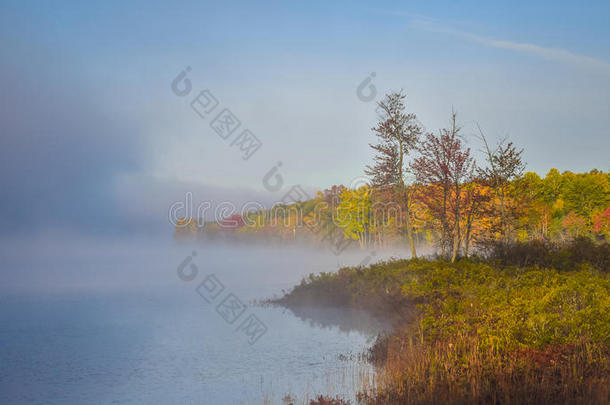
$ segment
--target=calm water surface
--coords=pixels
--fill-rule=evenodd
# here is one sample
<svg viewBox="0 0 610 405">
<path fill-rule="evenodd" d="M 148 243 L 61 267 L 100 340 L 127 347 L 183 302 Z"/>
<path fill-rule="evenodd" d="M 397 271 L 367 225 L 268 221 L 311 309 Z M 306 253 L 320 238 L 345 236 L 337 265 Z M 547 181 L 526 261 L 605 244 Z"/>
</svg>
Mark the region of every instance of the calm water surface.
<svg viewBox="0 0 610 405">
<path fill-rule="evenodd" d="M 370 345 L 379 327 L 359 318 L 354 322 L 334 311 L 329 311 L 329 321 L 320 323 L 298 318 L 285 309 L 254 306 L 253 300 L 279 295 L 309 273 L 334 270 L 342 265 L 360 263 L 369 252 L 344 253 L 338 257 L 329 252 L 292 248 L 277 249 L 247 246 L 176 246 L 170 241 L 139 241 L 51 240 L 41 239 L 34 242 L 6 242 L 1 247 L 0 352 L 0 403 L 202 403 L 207 404 L 282 403 L 282 398 L 288 393 L 301 404 L 318 393 L 340 394 L 351 399 L 360 384 L 375 376 L 371 367 L 357 358 Z M 210 304 L 198 294 L 197 287 L 210 273 L 225 287 Z M 218 303 L 231 294 L 231 301 L 246 304 L 243 312 L 231 325 L 217 310 Z M 251 314 L 263 323 L 266 331 L 253 345 L 239 325 Z M 196 275 L 192 281 L 182 281 L 177 274 L 177 266 L 188 261 L 184 271 Z M 225 316 L 238 313 L 222 311 Z"/>
</svg>

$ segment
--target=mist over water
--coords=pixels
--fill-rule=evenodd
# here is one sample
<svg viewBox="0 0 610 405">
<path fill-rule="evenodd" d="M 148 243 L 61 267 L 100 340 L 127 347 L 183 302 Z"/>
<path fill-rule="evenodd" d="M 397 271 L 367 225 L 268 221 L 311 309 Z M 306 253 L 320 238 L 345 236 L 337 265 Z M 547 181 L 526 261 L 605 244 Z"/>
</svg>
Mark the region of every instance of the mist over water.
<svg viewBox="0 0 610 405">
<path fill-rule="evenodd" d="M 167 403 L 176 402 L 216 403 L 280 403 L 284 394 L 291 394 L 299 404 L 318 393 L 339 394 L 352 398 L 364 376 L 373 377 L 372 367 L 356 359 L 369 345 L 381 326 L 357 314 L 345 314 L 336 309 L 318 310 L 309 317 L 280 308 L 255 306 L 252 301 L 280 295 L 310 273 L 335 270 L 342 266 L 374 261 L 407 253 L 351 251 L 335 256 L 331 251 L 300 247 L 271 248 L 262 246 L 219 244 L 177 244 L 170 238 L 97 238 L 54 235 L 25 240 L 4 239 L 0 248 L 0 334 L 3 343 L 0 349 L 0 401 L 5 402 L 59 402 L 64 403 L 101 402 Z M 216 309 L 221 299 L 230 293 L 247 306 L 242 316 L 230 325 Z M 197 292 L 198 285 L 211 273 L 225 288 L 217 299 L 209 303 Z M 251 314 L 264 324 L 266 331 L 251 346 L 248 335 L 239 329 L 240 322 Z M 184 281 L 178 276 L 177 267 L 187 261 L 195 266 L 193 281 Z"/>
</svg>

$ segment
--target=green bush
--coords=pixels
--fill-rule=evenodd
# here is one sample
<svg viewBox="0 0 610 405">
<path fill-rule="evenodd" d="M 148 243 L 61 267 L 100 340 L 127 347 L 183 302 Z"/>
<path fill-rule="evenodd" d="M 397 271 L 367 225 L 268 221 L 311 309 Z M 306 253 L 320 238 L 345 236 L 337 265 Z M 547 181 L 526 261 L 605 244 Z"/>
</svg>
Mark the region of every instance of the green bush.
<svg viewBox="0 0 610 405">
<path fill-rule="evenodd" d="M 390 335 L 380 337 L 371 349 L 369 358 L 379 367 L 379 385 L 374 389 L 361 392 L 358 399 L 363 403 L 372 404 L 412 403 L 417 404 L 510 403 L 573 404 L 607 403 L 610 384 L 610 275 L 586 263 L 574 264 L 568 252 L 556 259 L 574 265 L 561 271 L 537 266 L 521 267 L 509 266 L 496 260 L 464 259 L 452 264 L 446 261 L 420 259 L 391 261 L 362 267 L 341 268 L 337 273 L 325 273 L 307 278 L 280 302 L 290 306 L 304 303 L 364 308 L 376 315 L 381 314 L 399 321 Z"/>
<path fill-rule="evenodd" d="M 390 316 L 408 309 L 417 309 L 417 328 L 420 338 L 428 340 L 450 340 L 456 335 L 479 336 L 483 348 L 512 349 L 519 347 L 540 347 L 547 344 L 567 344 L 585 336 L 599 343 L 610 344 L 610 280 L 607 274 L 584 263 L 574 270 L 560 271 L 535 267 L 501 267 L 482 262 L 464 259 L 454 263 L 438 260 L 414 259 L 378 263 L 365 268 L 356 267 L 340 269 L 337 273 L 323 273 L 317 276 L 311 275 L 280 301 L 286 304 L 298 305 L 306 302 L 321 305 L 348 306 Z"/>
</svg>

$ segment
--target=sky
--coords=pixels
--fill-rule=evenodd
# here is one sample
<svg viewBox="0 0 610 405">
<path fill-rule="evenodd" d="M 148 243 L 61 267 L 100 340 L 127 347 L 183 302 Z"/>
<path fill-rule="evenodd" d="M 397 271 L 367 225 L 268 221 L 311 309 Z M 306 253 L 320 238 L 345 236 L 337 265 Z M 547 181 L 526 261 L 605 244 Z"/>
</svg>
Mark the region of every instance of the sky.
<svg viewBox="0 0 610 405">
<path fill-rule="evenodd" d="M 493 143 L 506 136 L 523 150 L 528 170 L 544 175 L 551 168 L 581 172 L 593 169 L 610 170 L 610 2 L 595 2 L 379 2 L 160 2 L 2 1 L 0 11 L 0 234 L 71 230 L 85 233 L 172 232 L 167 210 L 192 192 L 194 201 L 229 202 L 239 210 L 247 200 L 271 205 L 298 184 L 309 194 L 335 184 L 362 184 L 364 165 L 371 163 L 375 104 L 387 91 L 402 89 L 407 93 L 407 105 L 428 132 L 447 126 L 453 108 L 471 147 L 478 154 L 477 125 Z M 241 125 L 225 140 L 211 128 L 212 120 L 227 108 Z M 205 89 L 219 102 L 215 110 L 201 118 L 190 105 Z M 246 128 L 263 144 L 246 160 L 235 138 Z M 171 84 L 186 69 L 191 91 L 180 97 Z"/>
</svg>

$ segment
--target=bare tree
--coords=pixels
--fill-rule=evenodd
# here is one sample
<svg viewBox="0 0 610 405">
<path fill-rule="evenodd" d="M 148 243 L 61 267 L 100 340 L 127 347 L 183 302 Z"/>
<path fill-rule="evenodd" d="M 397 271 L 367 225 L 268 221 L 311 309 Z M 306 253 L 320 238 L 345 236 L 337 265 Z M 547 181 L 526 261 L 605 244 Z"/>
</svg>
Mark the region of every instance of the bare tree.
<svg viewBox="0 0 610 405">
<path fill-rule="evenodd" d="M 394 190 L 399 201 L 403 201 L 405 208 L 405 224 L 412 257 L 417 257 L 415 243 L 411 221 L 409 189 L 405 180 L 407 169 L 407 157 L 415 149 L 422 130 L 416 119 L 416 115 L 412 113 L 407 113 L 405 103 L 406 95 L 401 90 L 386 95 L 382 101 L 377 103 L 382 113 L 382 117 L 376 126 L 372 129 L 378 138 L 380 143 L 370 145 L 375 152 L 374 162 L 373 166 L 367 166 L 365 172 L 371 179 L 372 186 L 379 188 L 390 187 Z"/>
<path fill-rule="evenodd" d="M 487 140 L 480 127 L 479 128 L 480 137 L 484 144 L 487 163 L 487 167 L 480 169 L 479 172 L 480 176 L 484 178 L 494 190 L 498 198 L 500 205 L 500 214 L 501 234 L 504 242 L 508 242 L 510 238 L 510 229 L 511 219 L 507 210 L 506 204 L 507 196 L 507 187 L 510 181 L 522 176 L 525 168 L 525 164 L 522 159 L 523 149 L 518 150 L 511 141 L 506 144 L 507 138 L 502 139 L 494 150 L 491 149 Z"/>
<path fill-rule="evenodd" d="M 472 231 L 474 222 L 481 217 L 489 214 L 486 203 L 490 202 L 490 196 L 483 190 L 484 180 L 475 177 L 465 188 L 464 204 L 466 215 L 465 221 L 464 246 L 464 256 L 469 257 L 469 250 L 472 238 Z"/>
</svg>

